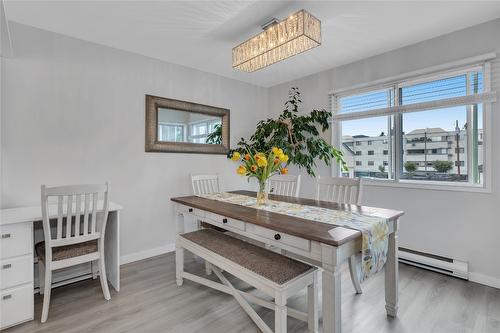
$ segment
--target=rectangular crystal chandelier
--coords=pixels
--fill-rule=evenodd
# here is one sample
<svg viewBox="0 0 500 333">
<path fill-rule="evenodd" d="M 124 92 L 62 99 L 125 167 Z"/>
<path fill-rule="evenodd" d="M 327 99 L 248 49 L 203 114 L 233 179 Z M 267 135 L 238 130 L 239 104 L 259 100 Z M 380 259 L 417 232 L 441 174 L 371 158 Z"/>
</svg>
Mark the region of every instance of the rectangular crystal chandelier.
<svg viewBox="0 0 500 333">
<path fill-rule="evenodd" d="M 300 10 L 280 22 L 267 26 L 263 32 L 253 37 L 232 49 L 233 68 L 248 72 L 253 72 L 290 57 L 321 45 L 321 22 L 305 10 Z"/>
</svg>

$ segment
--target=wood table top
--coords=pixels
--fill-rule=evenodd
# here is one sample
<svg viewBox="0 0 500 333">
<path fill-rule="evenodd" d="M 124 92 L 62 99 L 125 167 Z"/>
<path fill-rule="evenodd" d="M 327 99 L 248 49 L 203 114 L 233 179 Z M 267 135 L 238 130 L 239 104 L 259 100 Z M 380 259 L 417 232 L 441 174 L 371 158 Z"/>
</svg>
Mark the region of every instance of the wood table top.
<svg viewBox="0 0 500 333">
<path fill-rule="evenodd" d="M 339 246 L 361 236 L 361 232 L 353 229 L 300 218 L 239 205 L 204 198 L 196 196 L 187 196 L 170 198 L 174 202 L 234 219 L 253 224 L 306 239 L 335 246 Z M 360 214 L 385 218 L 389 220 L 395 220 L 404 214 L 402 211 L 355 205 L 345 204 L 341 204 L 311 199 L 299 198 L 275 195 L 269 195 L 270 200 L 282 201 L 304 205 L 321 207 L 336 210 L 350 211 Z M 255 197 L 257 193 L 249 191 L 232 191 L 231 193 L 240 194 Z"/>
</svg>

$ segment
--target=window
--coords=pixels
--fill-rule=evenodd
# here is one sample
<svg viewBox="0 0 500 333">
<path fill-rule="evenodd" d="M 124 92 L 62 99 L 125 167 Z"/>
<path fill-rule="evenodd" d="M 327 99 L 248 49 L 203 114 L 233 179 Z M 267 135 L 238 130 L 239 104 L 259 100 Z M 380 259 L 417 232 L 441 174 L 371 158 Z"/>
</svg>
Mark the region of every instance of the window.
<svg viewBox="0 0 500 333">
<path fill-rule="evenodd" d="M 450 182 L 478 185 L 484 184 L 484 107 L 492 102 L 495 96 L 485 84 L 484 77 L 485 64 L 424 77 L 392 83 L 355 93 L 343 92 L 337 95 L 332 95 L 333 119 L 340 135 L 332 140 L 340 140 L 345 159 L 350 170 L 348 176 L 355 177 L 389 178 L 398 181 L 416 181 L 421 182 L 432 181 L 437 184 Z M 368 145 L 377 145 L 377 149 L 381 149 L 386 161 L 366 161 L 364 167 L 360 155 L 375 155 L 374 150 L 368 150 Z M 349 144 L 357 138 L 363 138 L 367 145 L 357 148 L 355 153 L 348 150 Z M 354 144 L 360 147 L 361 139 Z"/>
<path fill-rule="evenodd" d="M 158 123 L 158 140 L 160 141 L 183 142 L 185 134 L 185 126 L 182 124 L 162 123 Z"/>
<path fill-rule="evenodd" d="M 389 117 L 377 117 L 379 118 L 348 120 L 342 122 L 342 144 L 341 148 L 348 167 L 350 171 L 350 176 L 355 177 L 368 177 L 387 178 L 392 174 L 391 167 L 386 168 L 386 172 L 382 173 L 379 171 L 378 166 L 372 165 L 373 166 L 367 165 L 366 155 L 374 155 L 374 150 L 367 151 L 368 145 L 357 146 L 355 152 L 351 149 L 350 144 L 356 137 L 365 136 L 363 137 L 378 136 L 382 131 L 388 134 L 388 122 L 390 121 Z M 389 144 L 381 145 L 389 150 Z M 359 129 L 363 129 L 363 131 L 359 133 Z"/>
<path fill-rule="evenodd" d="M 189 124 L 189 137 L 188 135 L 189 142 L 198 143 L 206 143 L 207 138 L 210 133 L 214 132 L 215 126 L 221 124 L 221 119 L 212 119 L 210 120 L 206 120 L 193 123 Z"/>
</svg>

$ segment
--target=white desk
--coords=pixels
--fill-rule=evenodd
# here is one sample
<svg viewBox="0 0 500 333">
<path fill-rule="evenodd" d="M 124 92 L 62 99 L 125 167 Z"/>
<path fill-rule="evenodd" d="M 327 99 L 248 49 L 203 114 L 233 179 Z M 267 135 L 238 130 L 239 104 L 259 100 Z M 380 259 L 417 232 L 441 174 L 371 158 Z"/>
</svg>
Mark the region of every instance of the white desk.
<svg viewBox="0 0 500 333">
<path fill-rule="evenodd" d="M 0 330 L 9 327 L 34 319 L 34 290 L 35 286 L 34 271 L 35 257 L 34 244 L 36 239 L 42 237 L 33 231 L 41 229 L 42 214 L 40 206 L 32 206 L 0 210 Z M 120 291 L 120 211 L 122 207 L 115 203 L 110 202 L 108 220 L 105 233 L 105 249 L 106 271 L 108 280 L 116 291 Z M 89 278 L 95 275 L 87 269 L 73 272 L 70 278 L 60 281 L 54 285 L 62 285 Z M 49 218 L 57 218 L 57 206 L 49 205 Z"/>
</svg>

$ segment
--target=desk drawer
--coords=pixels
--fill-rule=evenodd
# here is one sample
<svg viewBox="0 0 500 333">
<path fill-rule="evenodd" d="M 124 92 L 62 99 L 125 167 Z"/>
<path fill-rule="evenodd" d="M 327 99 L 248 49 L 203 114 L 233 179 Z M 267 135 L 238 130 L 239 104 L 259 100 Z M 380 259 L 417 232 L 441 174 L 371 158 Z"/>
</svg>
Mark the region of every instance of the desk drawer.
<svg viewBox="0 0 500 333">
<path fill-rule="evenodd" d="M 306 251 L 310 251 L 310 241 L 305 239 L 279 232 L 269 229 L 254 225 L 249 224 L 247 227 L 247 231 L 261 237 L 263 237 L 271 241 L 269 244 L 280 246 L 277 244 L 283 244 L 302 250 Z"/>
<path fill-rule="evenodd" d="M 33 319 L 34 309 L 34 295 L 32 282 L 21 287 L 5 290 L 0 293 L 0 329 L 1 329 Z"/>
<path fill-rule="evenodd" d="M 0 227 L 0 259 L 9 258 L 11 257 L 24 255 L 32 253 L 33 244 L 32 237 L 32 222 L 28 223 L 24 223 L 7 225 Z"/>
<path fill-rule="evenodd" d="M 207 213 L 207 218 L 217 223 L 217 225 L 223 228 L 226 226 L 228 226 L 244 231 L 245 229 L 245 223 L 241 221 L 229 218 L 224 217 L 224 216 L 212 213 Z"/>
<path fill-rule="evenodd" d="M 5 289 L 19 285 L 31 282 L 33 279 L 33 255 L 28 255 L 26 256 L 18 257 L 11 259 L 0 260 L 0 289 Z"/>
</svg>

